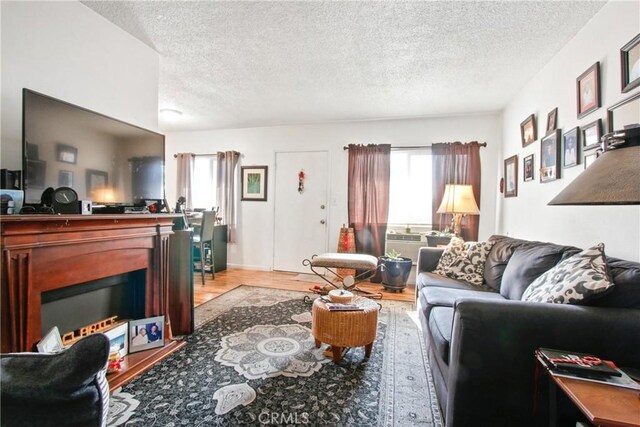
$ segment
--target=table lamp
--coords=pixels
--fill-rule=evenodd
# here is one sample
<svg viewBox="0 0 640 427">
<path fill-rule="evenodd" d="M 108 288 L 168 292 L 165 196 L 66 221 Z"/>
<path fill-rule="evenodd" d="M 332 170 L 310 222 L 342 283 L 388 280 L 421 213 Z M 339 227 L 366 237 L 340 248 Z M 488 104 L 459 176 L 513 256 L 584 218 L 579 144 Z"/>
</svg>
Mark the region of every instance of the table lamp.
<svg viewBox="0 0 640 427">
<path fill-rule="evenodd" d="M 471 185 L 446 184 L 441 204 L 436 213 L 453 214 L 452 227 L 455 235 L 460 235 L 460 227 L 461 221 L 464 215 L 478 215 L 480 212 L 476 202 L 472 187 Z"/>
</svg>

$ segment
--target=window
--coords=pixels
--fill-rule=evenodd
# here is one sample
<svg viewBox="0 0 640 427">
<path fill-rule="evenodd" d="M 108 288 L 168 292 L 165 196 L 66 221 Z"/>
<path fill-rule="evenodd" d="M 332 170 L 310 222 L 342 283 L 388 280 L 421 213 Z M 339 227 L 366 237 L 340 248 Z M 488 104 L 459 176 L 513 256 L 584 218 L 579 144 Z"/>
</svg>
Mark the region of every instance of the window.
<svg viewBox="0 0 640 427">
<path fill-rule="evenodd" d="M 405 225 L 432 225 L 432 203 L 431 199 L 432 189 L 432 162 L 430 149 L 422 150 L 400 151 L 392 151 L 390 158 L 390 187 L 389 224 Z"/>
<path fill-rule="evenodd" d="M 216 200 L 216 155 L 196 155 L 194 165 L 192 189 L 192 204 L 193 208 L 210 210 L 217 205 Z"/>
</svg>

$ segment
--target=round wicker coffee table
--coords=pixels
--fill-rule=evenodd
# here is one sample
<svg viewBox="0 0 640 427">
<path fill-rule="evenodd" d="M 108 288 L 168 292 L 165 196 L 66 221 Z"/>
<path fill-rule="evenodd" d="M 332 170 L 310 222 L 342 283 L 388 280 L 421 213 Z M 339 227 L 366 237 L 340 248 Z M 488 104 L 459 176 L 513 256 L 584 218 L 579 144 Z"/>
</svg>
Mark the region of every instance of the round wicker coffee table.
<svg viewBox="0 0 640 427">
<path fill-rule="evenodd" d="M 365 357 L 369 357 L 376 337 L 379 305 L 371 300 L 363 297 L 356 296 L 352 302 L 365 309 L 361 311 L 329 311 L 324 301 L 318 297 L 314 302 L 312 308 L 312 332 L 317 349 L 323 343 L 330 344 L 334 362 L 340 362 L 344 348 L 365 346 Z"/>
</svg>

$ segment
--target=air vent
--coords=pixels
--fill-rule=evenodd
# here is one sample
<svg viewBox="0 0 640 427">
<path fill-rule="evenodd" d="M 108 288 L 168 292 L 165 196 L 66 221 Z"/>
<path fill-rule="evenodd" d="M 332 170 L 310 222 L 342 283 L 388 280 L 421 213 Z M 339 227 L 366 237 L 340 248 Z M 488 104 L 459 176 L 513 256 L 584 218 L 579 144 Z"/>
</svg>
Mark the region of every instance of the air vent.
<svg viewBox="0 0 640 427">
<path fill-rule="evenodd" d="M 386 236 L 387 240 L 398 241 L 410 241 L 419 242 L 423 239 L 422 238 L 420 234 L 410 234 L 392 233 L 388 233 Z"/>
</svg>

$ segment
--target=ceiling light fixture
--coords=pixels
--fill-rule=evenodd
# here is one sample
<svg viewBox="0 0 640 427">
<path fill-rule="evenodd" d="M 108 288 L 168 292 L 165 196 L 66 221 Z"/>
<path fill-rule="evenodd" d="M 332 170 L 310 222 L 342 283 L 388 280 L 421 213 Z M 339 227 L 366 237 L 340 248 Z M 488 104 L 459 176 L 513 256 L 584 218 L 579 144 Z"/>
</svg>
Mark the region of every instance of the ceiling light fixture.
<svg viewBox="0 0 640 427">
<path fill-rule="evenodd" d="M 181 111 L 174 109 L 168 108 L 164 108 L 159 110 L 160 115 L 165 119 L 170 120 L 178 120 L 183 113 Z"/>
</svg>

